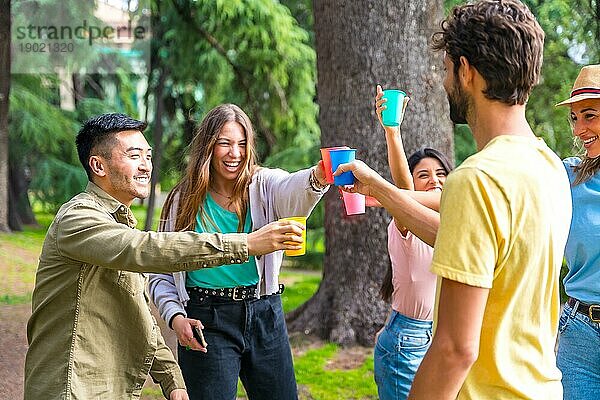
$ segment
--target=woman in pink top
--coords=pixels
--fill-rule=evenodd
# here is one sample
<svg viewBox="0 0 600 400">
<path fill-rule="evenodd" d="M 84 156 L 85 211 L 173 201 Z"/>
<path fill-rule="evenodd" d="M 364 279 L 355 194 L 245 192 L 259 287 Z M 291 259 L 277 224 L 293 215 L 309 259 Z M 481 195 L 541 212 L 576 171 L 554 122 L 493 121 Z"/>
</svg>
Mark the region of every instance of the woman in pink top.
<svg viewBox="0 0 600 400">
<path fill-rule="evenodd" d="M 433 248 L 414 235 L 404 227 L 400 221 L 393 219 L 388 226 L 388 248 L 391 264 L 380 291 L 383 299 L 392 304 L 391 313 L 384 327 L 378 332 L 374 354 L 375 380 L 377 385 L 380 400 L 407 399 L 415 374 L 431 342 L 433 310 L 437 276 L 429 271 L 433 253 Z M 407 160 L 402 143 L 399 127 L 390 127 L 382 125 L 385 131 L 388 153 L 388 161 L 394 183 L 400 188 L 412 190 L 441 192 L 445 180 L 452 167 L 444 155 L 435 149 L 425 148 L 414 153 Z M 381 112 L 385 107 L 385 99 L 380 99 L 383 94 L 381 87 L 377 85 L 376 110 L 381 124 Z"/>
</svg>

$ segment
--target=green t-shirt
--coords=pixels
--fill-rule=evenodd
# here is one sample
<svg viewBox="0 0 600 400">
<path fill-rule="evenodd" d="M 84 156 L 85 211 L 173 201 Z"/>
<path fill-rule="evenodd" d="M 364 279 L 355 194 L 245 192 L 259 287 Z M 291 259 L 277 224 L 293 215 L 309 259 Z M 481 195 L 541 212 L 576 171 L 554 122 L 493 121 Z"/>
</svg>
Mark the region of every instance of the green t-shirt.
<svg viewBox="0 0 600 400">
<path fill-rule="evenodd" d="M 257 284 L 259 279 L 256 264 L 255 256 L 250 256 L 247 262 L 240 264 L 227 264 L 211 268 L 205 268 L 193 271 L 187 272 L 186 286 L 190 287 L 215 288 L 229 288 L 239 286 L 249 286 Z M 203 233 L 213 233 L 217 232 L 226 233 L 236 233 L 238 228 L 238 219 L 237 214 L 225 209 L 216 203 L 210 194 L 207 194 L 204 204 L 204 209 L 209 218 L 205 218 L 205 223 L 203 223 L 199 212 L 196 217 L 196 232 Z M 250 208 L 248 207 L 244 225 L 243 232 L 247 233 L 251 232 L 252 226 Z M 217 225 L 218 229 L 214 227 L 211 221 Z"/>
</svg>

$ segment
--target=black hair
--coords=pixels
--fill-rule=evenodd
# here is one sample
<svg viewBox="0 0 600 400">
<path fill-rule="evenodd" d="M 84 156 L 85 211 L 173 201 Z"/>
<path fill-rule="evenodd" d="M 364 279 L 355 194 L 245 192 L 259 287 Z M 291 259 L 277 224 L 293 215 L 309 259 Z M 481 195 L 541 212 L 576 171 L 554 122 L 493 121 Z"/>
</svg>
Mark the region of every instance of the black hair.
<svg viewBox="0 0 600 400">
<path fill-rule="evenodd" d="M 408 163 L 409 169 L 412 174 L 416 165 L 424 158 L 434 158 L 438 160 L 448 175 L 453 170 L 452 165 L 446 156 L 438 150 L 428 147 L 424 147 L 411 154 L 408 158 Z M 393 287 L 392 276 L 393 272 L 390 258 L 388 253 L 387 262 L 386 274 L 385 276 L 379 292 L 382 299 L 387 303 L 391 303 L 393 292 Z"/>
<path fill-rule="evenodd" d="M 450 162 L 446 156 L 438 150 L 428 147 L 424 147 L 414 152 L 408 159 L 408 164 L 410 172 L 413 173 L 415 167 L 422 159 L 427 158 L 433 158 L 437 159 L 445 170 L 446 174 L 449 174 L 453 169 Z"/>
<path fill-rule="evenodd" d="M 76 140 L 76 145 L 79 159 L 86 172 L 90 182 L 92 175 L 88 160 L 94 151 L 106 158 L 110 158 L 110 149 L 114 139 L 114 134 L 120 132 L 128 130 L 138 130 L 142 132 L 146 129 L 147 123 L 132 118 L 126 115 L 118 113 L 110 113 L 93 117 L 85 121 L 77 135 Z"/>
</svg>

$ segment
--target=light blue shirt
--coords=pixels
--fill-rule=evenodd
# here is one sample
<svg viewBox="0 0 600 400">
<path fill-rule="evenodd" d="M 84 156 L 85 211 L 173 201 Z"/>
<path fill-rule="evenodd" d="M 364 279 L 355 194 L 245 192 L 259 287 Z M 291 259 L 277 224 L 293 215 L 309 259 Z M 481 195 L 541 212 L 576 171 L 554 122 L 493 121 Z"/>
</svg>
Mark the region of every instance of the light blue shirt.
<svg viewBox="0 0 600 400">
<path fill-rule="evenodd" d="M 570 270 L 564 279 L 565 291 L 569 296 L 588 304 L 600 304 L 600 171 L 597 171 L 590 179 L 571 188 L 573 211 L 570 230 L 565 250 L 565 257 Z M 571 157 L 563 160 L 571 184 L 575 178 L 572 167 L 582 163 L 578 157 Z"/>
<path fill-rule="evenodd" d="M 240 286 L 247 286 L 256 285 L 259 280 L 255 257 L 251 255 L 246 263 L 238 264 L 228 264 L 211 268 L 204 268 L 197 270 L 188 272 L 186 282 L 186 286 L 190 287 L 215 288 L 228 288 Z M 225 209 L 215 202 L 211 195 L 208 193 L 204 205 L 204 209 L 209 218 L 205 217 L 204 224 L 199 214 L 196 217 L 196 232 L 203 233 L 203 232 L 212 233 L 218 232 L 225 233 L 234 233 L 238 232 L 238 224 L 239 220 L 236 213 Z M 252 222 L 249 206 L 247 212 L 245 219 L 243 232 L 247 233 L 251 232 L 252 226 Z M 211 221 L 215 223 L 217 227 L 214 226 Z"/>
</svg>

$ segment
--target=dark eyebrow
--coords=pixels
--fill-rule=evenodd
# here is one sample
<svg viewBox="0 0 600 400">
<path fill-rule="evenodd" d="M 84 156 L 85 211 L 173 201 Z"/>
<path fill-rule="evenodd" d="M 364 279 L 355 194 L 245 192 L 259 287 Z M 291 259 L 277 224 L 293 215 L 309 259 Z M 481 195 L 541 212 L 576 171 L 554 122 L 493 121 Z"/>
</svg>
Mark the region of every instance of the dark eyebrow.
<svg viewBox="0 0 600 400">
<path fill-rule="evenodd" d="M 143 151 L 145 150 L 139 147 L 131 147 L 127 149 L 126 148 L 126 152 L 135 151 Z M 152 151 L 152 148 L 149 148 L 146 150 L 151 151 Z"/>
<path fill-rule="evenodd" d="M 582 110 L 580 110 L 580 114 L 581 113 L 589 111 L 597 111 L 595 112 L 599 111 L 593 108 L 589 107 L 587 108 L 586 108 Z"/>
</svg>

